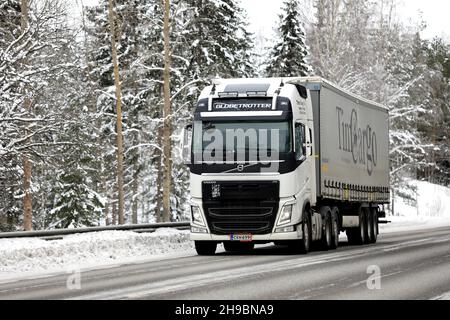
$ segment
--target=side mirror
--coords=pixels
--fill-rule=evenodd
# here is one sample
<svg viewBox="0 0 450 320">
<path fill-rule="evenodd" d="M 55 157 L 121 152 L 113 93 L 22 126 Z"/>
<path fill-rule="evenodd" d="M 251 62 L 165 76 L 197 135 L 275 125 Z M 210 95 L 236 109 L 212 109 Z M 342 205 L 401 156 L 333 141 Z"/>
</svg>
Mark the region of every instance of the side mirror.
<svg viewBox="0 0 450 320">
<path fill-rule="evenodd" d="M 186 164 L 191 164 L 191 152 L 193 127 L 192 125 L 188 125 L 183 128 L 182 134 L 183 138 L 182 145 L 182 151 L 183 163 Z"/>
</svg>

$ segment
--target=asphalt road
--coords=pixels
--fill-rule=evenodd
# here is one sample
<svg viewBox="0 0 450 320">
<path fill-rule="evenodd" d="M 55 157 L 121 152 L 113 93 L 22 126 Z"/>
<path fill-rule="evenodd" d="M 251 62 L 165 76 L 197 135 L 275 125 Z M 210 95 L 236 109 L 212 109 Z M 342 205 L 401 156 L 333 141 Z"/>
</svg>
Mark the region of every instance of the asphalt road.
<svg viewBox="0 0 450 320">
<path fill-rule="evenodd" d="M 361 246 L 348 246 L 346 242 L 341 242 L 338 250 L 326 252 L 322 251 L 314 251 L 307 255 L 297 255 L 291 254 L 281 247 L 257 247 L 252 253 L 244 255 L 221 253 L 208 257 L 193 256 L 157 261 L 125 265 L 118 267 L 81 272 L 80 278 L 65 274 L 0 284 L 0 299 L 223 299 L 227 300 L 260 299 L 432 299 L 450 293 L 450 227 L 443 228 L 394 233 L 381 235 L 377 244 Z"/>
</svg>

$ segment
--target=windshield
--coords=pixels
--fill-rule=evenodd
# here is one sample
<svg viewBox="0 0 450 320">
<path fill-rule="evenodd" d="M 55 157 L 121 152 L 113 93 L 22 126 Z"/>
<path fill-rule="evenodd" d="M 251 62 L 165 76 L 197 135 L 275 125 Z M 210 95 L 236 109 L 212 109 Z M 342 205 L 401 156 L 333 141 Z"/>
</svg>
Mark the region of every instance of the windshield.
<svg viewBox="0 0 450 320">
<path fill-rule="evenodd" d="M 278 157 L 280 153 L 287 153 L 292 151 L 291 130 L 289 122 L 285 121 L 279 122 L 263 121 L 194 121 L 193 146 L 193 152 L 197 155 L 202 154 L 203 160 L 253 161 L 257 161 L 263 159 L 274 159 Z"/>
</svg>

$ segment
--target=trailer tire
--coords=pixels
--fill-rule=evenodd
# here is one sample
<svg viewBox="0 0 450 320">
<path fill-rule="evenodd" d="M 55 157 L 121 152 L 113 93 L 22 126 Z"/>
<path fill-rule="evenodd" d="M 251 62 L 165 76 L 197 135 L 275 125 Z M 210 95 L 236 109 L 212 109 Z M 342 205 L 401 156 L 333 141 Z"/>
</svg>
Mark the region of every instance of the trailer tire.
<svg viewBox="0 0 450 320">
<path fill-rule="evenodd" d="M 195 248 L 198 255 L 214 255 L 217 248 L 217 243 L 212 241 L 195 241 Z"/>
<path fill-rule="evenodd" d="M 366 243 L 367 228 L 366 215 L 363 209 L 359 207 L 359 223 L 358 227 L 354 228 L 348 228 L 346 231 L 348 239 L 348 242 L 352 245 L 361 245 L 365 243 Z"/>
<path fill-rule="evenodd" d="M 377 209 L 375 208 L 373 208 L 369 211 L 371 212 L 370 217 L 372 220 L 372 226 L 373 226 L 371 231 L 372 233 L 371 239 L 371 243 L 374 244 L 377 242 L 378 230 L 378 216 Z"/>
<path fill-rule="evenodd" d="M 332 234 L 332 224 L 331 211 L 330 207 L 326 206 L 322 207 L 321 208 L 321 214 L 324 218 L 322 236 L 321 240 L 321 244 L 320 246 L 322 250 L 328 250 L 332 248 L 333 237 Z"/>
<path fill-rule="evenodd" d="M 339 236 L 340 232 L 339 221 L 339 210 L 337 207 L 333 207 L 331 214 L 332 230 L 332 238 L 331 249 L 337 249 L 339 244 Z"/>
<path fill-rule="evenodd" d="M 372 214 L 372 210 L 369 208 L 365 208 L 364 210 L 366 218 L 366 243 L 369 244 L 373 243 L 374 227 L 374 223 Z"/>
<path fill-rule="evenodd" d="M 250 251 L 254 249 L 254 243 L 250 242 L 237 242 L 225 241 L 227 242 L 223 242 L 224 248 L 226 252 L 246 252 Z"/>
</svg>

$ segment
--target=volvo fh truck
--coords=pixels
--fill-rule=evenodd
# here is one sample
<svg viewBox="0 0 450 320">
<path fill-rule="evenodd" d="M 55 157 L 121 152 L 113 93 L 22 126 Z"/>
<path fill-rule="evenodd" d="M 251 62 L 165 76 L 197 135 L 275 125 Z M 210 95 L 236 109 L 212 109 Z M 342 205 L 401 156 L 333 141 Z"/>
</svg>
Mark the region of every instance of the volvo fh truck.
<svg viewBox="0 0 450 320">
<path fill-rule="evenodd" d="M 351 244 L 368 244 L 377 242 L 379 218 L 384 215 L 383 206 L 389 202 L 388 110 L 383 106 L 341 89 L 330 82 L 318 77 L 301 77 L 295 78 L 239 79 L 216 79 L 201 92 L 195 110 L 193 123 L 184 129 L 183 156 L 190 170 L 191 216 L 191 237 L 199 255 L 213 255 L 219 243 L 223 243 L 225 251 L 240 251 L 253 249 L 254 244 L 269 243 L 284 245 L 299 253 L 308 253 L 313 241 L 325 250 L 337 249 L 339 242 L 339 233 L 345 231 Z"/>
</svg>

